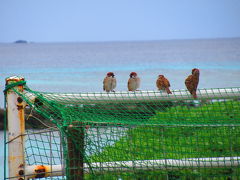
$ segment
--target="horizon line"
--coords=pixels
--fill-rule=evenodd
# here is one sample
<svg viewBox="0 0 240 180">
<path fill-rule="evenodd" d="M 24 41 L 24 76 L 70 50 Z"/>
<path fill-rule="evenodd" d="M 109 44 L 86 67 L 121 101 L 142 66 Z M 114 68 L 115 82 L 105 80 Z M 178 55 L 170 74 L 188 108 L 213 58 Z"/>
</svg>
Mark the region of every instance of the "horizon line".
<svg viewBox="0 0 240 180">
<path fill-rule="evenodd" d="M 4 42 L 0 42 L 2 44 L 18 44 L 16 41 L 23 40 L 27 42 L 28 43 L 18 43 L 20 44 L 24 44 L 39 43 L 116 43 L 133 42 L 146 42 L 163 41 L 178 41 L 195 40 L 210 40 L 227 39 L 239 39 L 240 37 L 240 36 L 234 36 L 232 37 L 213 37 L 195 38 L 180 38 L 162 39 L 149 39 L 143 40 L 145 39 L 139 40 L 105 40 L 97 41 L 93 40 L 85 41 L 50 41 L 29 41 L 25 39 L 18 39 L 14 41 Z"/>
</svg>

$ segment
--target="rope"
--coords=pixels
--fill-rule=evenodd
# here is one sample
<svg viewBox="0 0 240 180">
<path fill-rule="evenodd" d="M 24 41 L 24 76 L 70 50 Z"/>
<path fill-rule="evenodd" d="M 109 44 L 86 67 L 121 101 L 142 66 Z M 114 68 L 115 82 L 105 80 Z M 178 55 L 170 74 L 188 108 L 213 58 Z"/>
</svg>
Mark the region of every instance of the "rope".
<svg viewBox="0 0 240 180">
<path fill-rule="evenodd" d="M 31 118 L 37 119 L 40 128 L 40 123 L 49 128 L 48 131 L 26 130 L 25 157 L 27 165 L 56 165 L 62 162 L 63 174 L 59 179 L 163 179 L 167 178 L 175 179 L 222 179 L 240 177 L 239 162 L 236 158 L 240 159 L 240 88 L 203 89 L 198 91 L 199 100 L 193 100 L 185 90 L 173 91 L 172 96 L 154 91 L 142 91 L 134 93 L 119 92 L 111 93 L 53 93 L 34 91 L 25 86 L 24 92 L 13 86 L 26 84 L 21 81 L 7 86 L 5 92 L 12 88 L 32 108 L 26 117 L 26 123 L 32 123 Z M 85 164 L 88 170 L 83 169 Z M 209 160 L 207 163 L 203 159 Z"/>
<path fill-rule="evenodd" d="M 6 85 L 4 91 L 3 90 L 4 94 L 10 89 L 14 88 L 16 86 L 25 85 L 26 83 L 26 81 L 19 81 L 14 83 L 8 84 Z"/>
</svg>

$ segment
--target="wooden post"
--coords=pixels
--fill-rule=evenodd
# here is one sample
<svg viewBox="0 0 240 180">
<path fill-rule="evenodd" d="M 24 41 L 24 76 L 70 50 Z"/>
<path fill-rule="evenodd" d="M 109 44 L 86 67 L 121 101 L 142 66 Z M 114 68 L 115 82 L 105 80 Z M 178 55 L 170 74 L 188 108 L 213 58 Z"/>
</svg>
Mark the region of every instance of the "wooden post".
<svg viewBox="0 0 240 180">
<path fill-rule="evenodd" d="M 68 169 L 69 167 L 67 174 L 71 177 L 66 177 L 70 180 L 83 180 L 84 178 L 84 128 L 83 124 L 79 122 L 76 122 L 72 124 L 74 125 L 69 125 L 68 128 L 68 135 L 67 139 L 68 147 Z"/>
<path fill-rule="evenodd" d="M 23 99 L 16 94 L 13 90 L 9 89 L 6 93 L 7 116 L 8 124 L 8 161 L 9 179 L 13 178 L 14 179 L 20 180 L 24 180 L 24 164 L 25 166 L 24 159 L 24 136 L 25 130 L 24 109 L 24 104 Z M 14 76 L 15 77 L 10 77 L 6 79 L 6 85 L 10 85 L 10 84 L 22 81 L 24 81 L 24 77 L 20 77 Z M 19 91 L 23 91 L 23 84 L 18 86 L 14 88 L 18 88 Z"/>
</svg>

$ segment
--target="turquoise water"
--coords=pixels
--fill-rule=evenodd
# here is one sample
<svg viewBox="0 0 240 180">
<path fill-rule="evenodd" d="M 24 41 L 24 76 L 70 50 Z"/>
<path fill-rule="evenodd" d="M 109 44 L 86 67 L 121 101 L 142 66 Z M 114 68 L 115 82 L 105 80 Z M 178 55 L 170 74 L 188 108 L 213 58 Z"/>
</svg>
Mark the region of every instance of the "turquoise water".
<svg viewBox="0 0 240 180">
<path fill-rule="evenodd" d="M 155 84 L 156 79 L 159 74 L 164 74 L 171 82 L 172 89 L 185 89 L 184 80 L 190 73 L 191 69 L 196 67 L 200 69 L 201 73 L 199 88 L 235 87 L 240 85 L 239 76 L 240 78 L 240 38 L 233 38 L 231 39 L 187 40 L 155 41 L 137 42 L 110 42 L 88 43 L 41 43 L 19 44 L 0 44 L 0 59 L 1 63 L 0 70 L 0 90 L 4 90 L 4 79 L 9 76 L 16 75 L 20 75 L 25 77 L 30 88 L 41 91 L 62 92 L 77 92 L 102 91 L 102 82 L 106 73 L 110 71 L 114 71 L 117 79 L 117 86 L 116 90 L 123 91 L 127 90 L 127 80 L 131 71 L 136 71 L 139 75 L 141 79 L 140 90 L 152 90 L 156 89 Z M 0 107 L 3 107 L 3 94 L 1 93 Z"/>
<path fill-rule="evenodd" d="M 4 175 L 4 132 L 2 131 L 0 131 L 0 148 L 1 146 L 0 151 L 0 179 L 3 179 Z"/>
<path fill-rule="evenodd" d="M 190 73 L 192 68 L 198 67 L 201 70 L 199 88 L 240 87 L 240 38 L 233 38 L 231 39 L 182 40 L 160 41 L 132 42 L 110 42 L 88 43 L 41 43 L 19 44 L 0 44 L 0 60 L 1 64 L 0 69 L 0 90 L 4 90 L 5 78 L 9 76 L 16 75 L 25 76 L 28 86 L 34 90 L 56 92 L 85 92 L 102 91 L 102 82 L 106 73 L 110 71 L 114 71 L 117 79 L 117 91 L 125 91 L 127 88 L 127 80 L 131 71 L 136 71 L 139 75 L 141 79 L 140 90 L 156 90 L 155 82 L 158 75 L 163 74 L 169 79 L 172 89 L 185 89 L 184 80 Z M 1 131 L 0 136 L 1 147 L 0 152 L 0 179 L 2 179 L 3 171 L 3 134 Z M 3 108 L 3 93 L 0 93 L 0 107 Z"/>
<path fill-rule="evenodd" d="M 59 131 L 52 131 L 50 135 L 49 131 L 45 132 L 36 130 L 30 130 L 26 130 L 25 143 L 25 159 L 27 164 L 30 165 L 42 164 L 49 165 L 51 164 L 56 165 L 62 164 L 61 155 L 62 151 L 60 147 L 60 135 Z M 85 152 L 88 156 L 98 152 L 99 154 L 105 146 L 111 146 L 123 136 L 125 136 L 127 128 L 117 127 L 119 128 L 108 127 L 110 128 L 104 127 L 106 128 L 92 128 L 88 129 L 87 133 L 86 142 L 87 146 L 86 147 Z M 3 179 L 4 169 L 4 155 L 3 157 L 4 152 L 4 148 L 0 148 L 0 179 Z M 4 145 L 4 132 L 0 130 L 0 137 L 1 147 L 5 146 Z M 109 134 L 116 134 L 117 132 L 118 136 L 114 136 L 110 137 Z M 89 145 L 91 142 L 91 146 Z"/>
</svg>

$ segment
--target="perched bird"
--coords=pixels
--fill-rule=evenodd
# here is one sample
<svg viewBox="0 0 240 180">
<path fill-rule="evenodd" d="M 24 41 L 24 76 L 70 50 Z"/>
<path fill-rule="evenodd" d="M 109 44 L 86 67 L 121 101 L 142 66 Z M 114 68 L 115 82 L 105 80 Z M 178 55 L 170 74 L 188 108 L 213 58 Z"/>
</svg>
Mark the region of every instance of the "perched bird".
<svg viewBox="0 0 240 180">
<path fill-rule="evenodd" d="M 197 88 L 199 81 L 199 77 L 200 73 L 199 69 L 195 68 L 193 69 L 192 70 L 192 75 L 190 75 L 186 78 L 185 83 L 186 86 L 188 90 L 192 95 L 195 100 L 197 97 L 197 93 L 196 95 Z"/>
<path fill-rule="evenodd" d="M 130 75 L 130 77 L 128 81 L 128 90 L 131 91 L 136 91 L 140 86 L 140 78 L 138 77 L 136 72 L 131 72 Z"/>
<path fill-rule="evenodd" d="M 157 81 L 156 80 L 156 85 L 159 90 L 162 90 L 168 93 L 168 94 L 172 94 L 172 93 L 169 88 L 170 87 L 170 83 L 169 83 L 168 79 L 165 78 L 164 75 L 159 75 Z"/>
<path fill-rule="evenodd" d="M 103 81 L 103 90 L 107 92 L 111 92 L 109 91 L 115 92 L 114 90 L 116 87 L 116 80 L 114 76 L 115 76 L 113 72 L 108 72 L 106 76 Z"/>
</svg>

